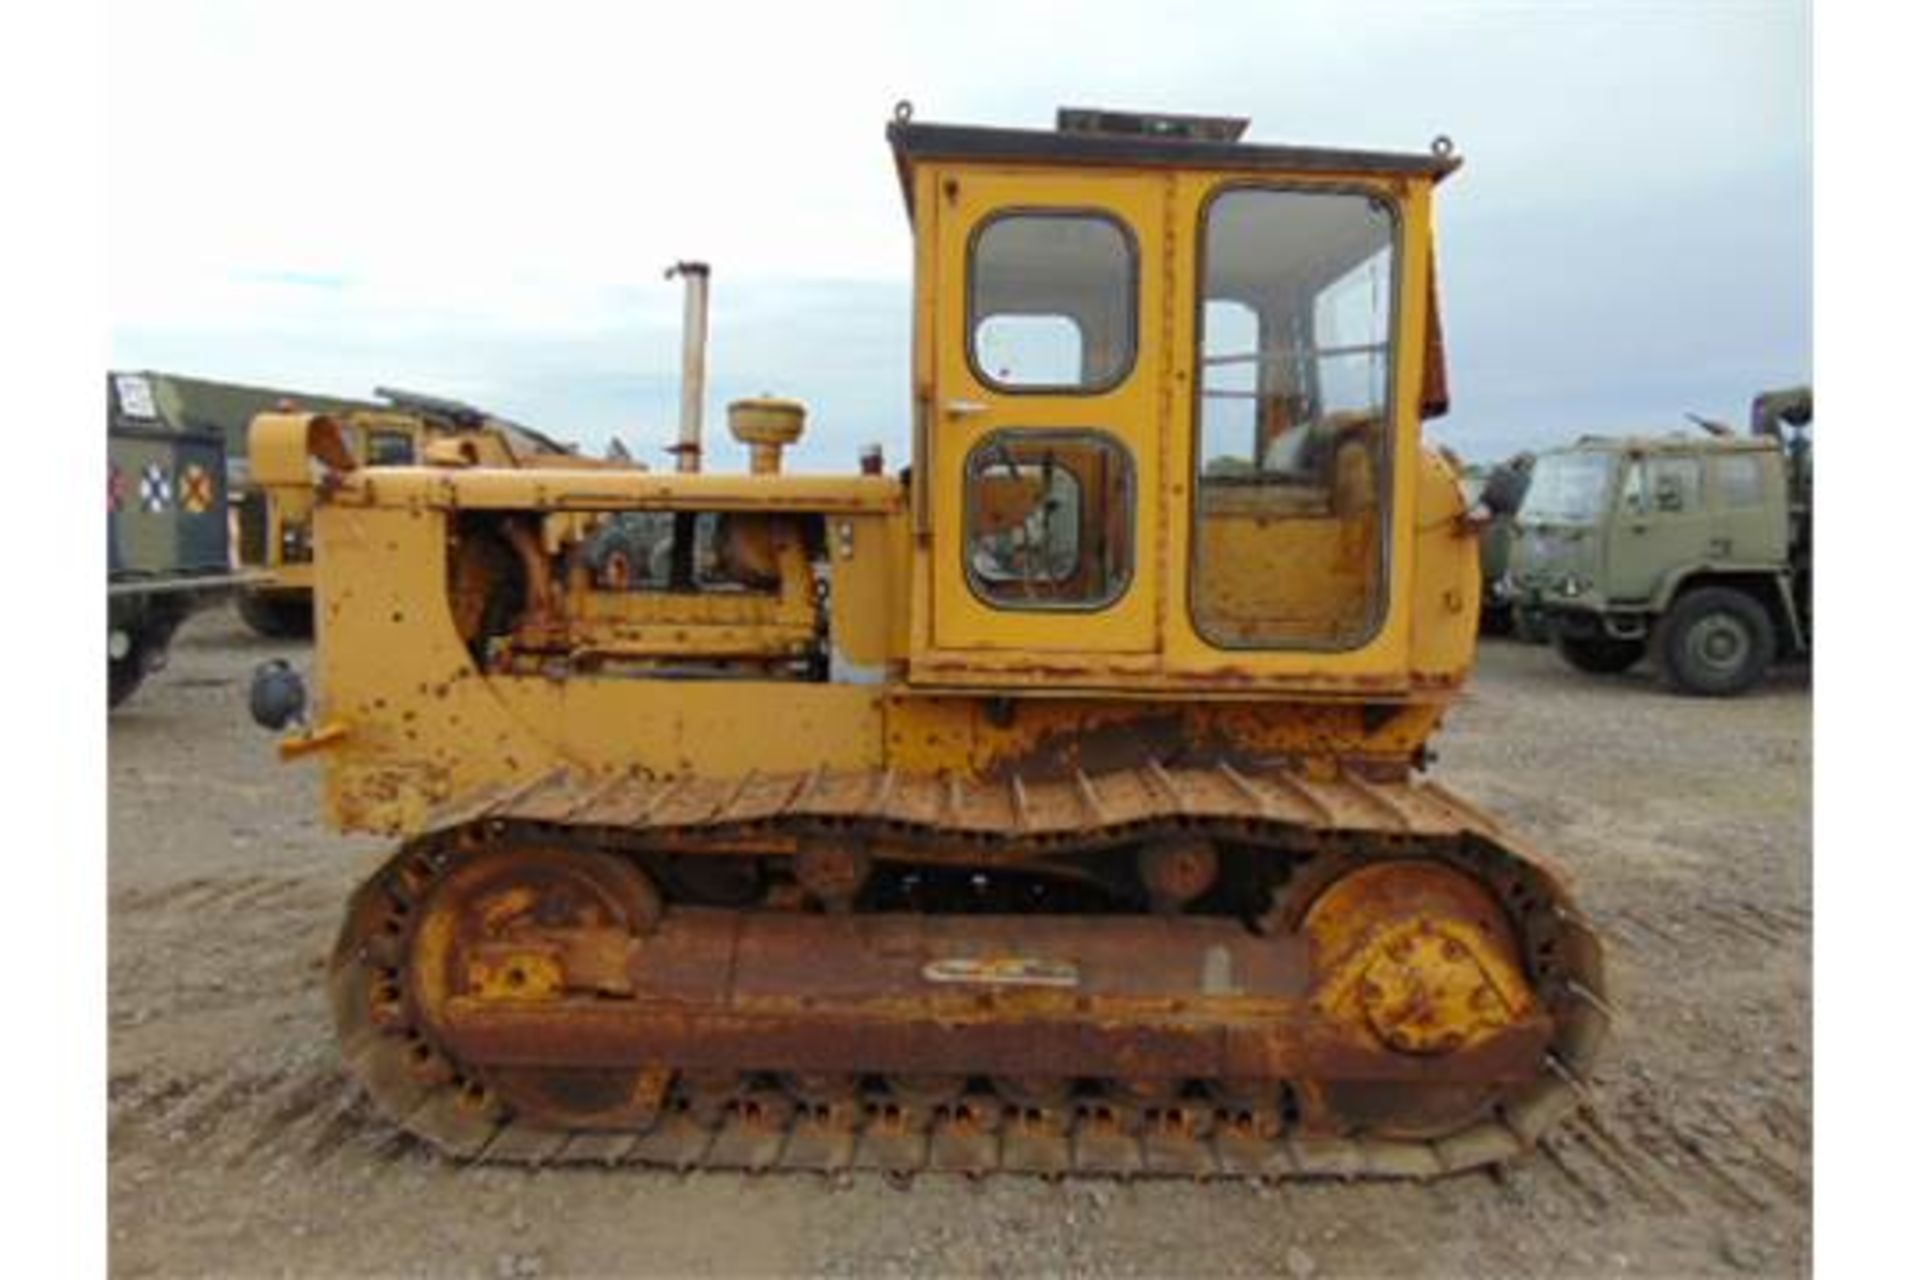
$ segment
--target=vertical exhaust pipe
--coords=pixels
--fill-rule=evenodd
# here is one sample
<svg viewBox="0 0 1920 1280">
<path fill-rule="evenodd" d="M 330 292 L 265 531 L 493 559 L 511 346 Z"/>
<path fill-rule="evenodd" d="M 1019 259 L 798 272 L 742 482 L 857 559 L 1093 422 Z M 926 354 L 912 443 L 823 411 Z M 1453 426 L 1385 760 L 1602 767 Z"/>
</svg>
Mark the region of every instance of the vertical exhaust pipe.
<svg viewBox="0 0 1920 1280">
<path fill-rule="evenodd" d="M 681 474 L 695 474 L 701 471 L 702 435 L 710 268 L 703 262 L 681 261 L 666 269 L 666 279 L 678 277 L 684 280 L 683 341 L 679 437 L 670 450 L 676 457 L 676 471 Z M 694 590 L 697 520 L 693 512 L 677 512 L 674 516 L 668 571 L 668 589 L 677 593 Z"/>
<path fill-rule="evenodd" d="M 708 320 L 709 266 L 703 262 L 681 260 L 665 271 L 668 280 L 678 277 L 684 281 L 683 342 L 679 436 L 671 450 L 676 456 L 678 472 L 686 475 L 701 471 L 702 429 Z"/>
</svg>

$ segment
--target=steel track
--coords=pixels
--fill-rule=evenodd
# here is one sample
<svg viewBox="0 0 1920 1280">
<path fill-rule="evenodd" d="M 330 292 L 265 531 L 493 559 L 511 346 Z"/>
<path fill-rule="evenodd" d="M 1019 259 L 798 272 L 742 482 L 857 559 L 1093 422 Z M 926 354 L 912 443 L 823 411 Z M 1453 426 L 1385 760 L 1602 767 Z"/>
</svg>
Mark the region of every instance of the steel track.
<svg viewBox="0 0 1920 1280">
<path fill-rule="evenodd" d="M 1506 1089 L 1486 1112 L 1452 1132 L 1419 1139 L 1358 1131 L 1333 1134 L 1303 1128 L 1286 1092 L 1250 1103 L 1216 1095 L 1215 1082 L 1193 1082 L 1178 1096 L 1140 1100 L 1123 1081 L 1024 1082 L 1020 1097 L 980 1086 L 939 1098 L 903 1096 L 883 1081 L 867 1081 L 826 1097 L 770 1075 L 745 1075 L 720 1083 L 675 1078 L 657 1120 L 645 1132 L 549 1129 L 520 1116 L 475 1072 L 450 1059 L 415 1020 L 375 994 L 405 988 L 408 916 L 469 846 L 512 821 L 510 808 L 409 842 L 356 893 L 336 947 L 329 983 L 343 1055 L 380 1110 L 401 1127 L 456 1158 L 494 1163 L 592 1162 L 692 1169 L 989 1173 L 1180 1177 L 1433 1177 L 1508 1160 L 1523 1153 L 1578 1106 L 1609 1020 L 1598 935 L 1573 909 L 1553 875 L 1506 847 L 1476 811 L 1453 836 L 1398 834 L 1376 851 L 1361 832 L 1340 840 L 1285 824 L 1184 818 L 1182 832 L 1244 842 L 1264 836 L 1276 850 L 1323 843 L 1343 849 L 1304 856 L 1291 891 L 1307 894 L 1372 858 L 1434 857 L 1489 882 L 1510 915 L 1536 995 L 1555 1020 L 1555 1035 L 1535 1081 Z M 549 823 L 544 830 L 588 847 L 618 848 L 645 832 Z M 768 837 L 786 823 L 777 817 L 755 824 Z"/>
</svg>

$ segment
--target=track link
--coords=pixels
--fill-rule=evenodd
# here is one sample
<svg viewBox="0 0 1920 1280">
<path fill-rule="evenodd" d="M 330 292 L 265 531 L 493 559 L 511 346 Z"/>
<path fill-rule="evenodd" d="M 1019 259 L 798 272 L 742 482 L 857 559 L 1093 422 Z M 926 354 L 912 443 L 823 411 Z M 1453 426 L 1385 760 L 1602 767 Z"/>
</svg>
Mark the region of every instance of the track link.
<svg viewBox="0 0 1920 1280">
<path fill-rule="evenodd" d="M 1510 917 L 1535 994 L 1554 1019 L 1554 1034 L 1535 1081 L 1506 1088 L 1487 1112 L 1451 1132 L 1416 1138 L 1306 1122 L 1310 1100 L 1291 1085 L 1240 1098 L 1224 1082 L 1196 1080 L 1156 1091 L 1122 1079 L 966 1080 L 930 1090 L 878 1077 L 851 1079 L 831 1088 L 778 1075 L 672 1076 L 650 1125 L 641 1130 L 553 1129 L 520 1115 L 485 1076 L 451 1058 L 410 1014 L 405 997 L 410 918 L 436 883 L 468 856 L 480 832 L 505 829 L 494 817 L 410 841 L 356 894 L 335 950 L 329 981 L 344 1056 L 380 1110 L 397 1124 L 454 1157 L 492 1163 L 588 1162 L 693 1169 L 837 1171 L 867 1169 L 904 1176 L 925 1172 L 1271 1179 L 1320 1176 L 1429 1178 L 1518 1157 L 1578 1107 L 1609 1020 L 1598 933 L 1571 908 L 1554 878 L 1482 829 L 1445 837 L 1401 835 L 1379 849 L 1307 832 L 1305 842 L 1339 849 L 1303 855 L 1299 830 L 1264 832 L 1295 861 L 1291 894 L 1305 896 L 1375 859 L 1433 858 L 1490 884 Z M 569 837 L 589 847 L 613 847 L 636 833 L 568 828 Z M 1244 821 L 1220 825 L 1219 836 L 1245 842 L 1264 834 Z M 1206 839 L 1214 823 L 1188 821 L 1180 830 Z"/>
</svg>

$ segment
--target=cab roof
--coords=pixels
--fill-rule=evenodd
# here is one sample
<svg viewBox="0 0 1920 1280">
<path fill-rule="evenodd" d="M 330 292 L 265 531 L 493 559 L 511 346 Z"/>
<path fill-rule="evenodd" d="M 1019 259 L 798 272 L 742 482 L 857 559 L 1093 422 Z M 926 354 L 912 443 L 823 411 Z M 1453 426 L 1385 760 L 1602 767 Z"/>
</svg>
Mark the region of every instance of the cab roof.
<svg viewBox="0 0 1920 1280">
<path fill-rule="evenodd" d="M 902 114 L 887 128 L 910 217 L 913 210 L 913 169 L 923 161 L 956 160 L 1042 164 L 1066 168 L 1105 167 L 1151 167 L 1184 169 L 1413 176 L 1438 182 L 1461 165 L 1461 158 L 1439 140 L 1431 153 L 1386 152 L 1245 143 L 1237 140 L 1248 122 L 1241 118 L 1146 114 L 1063 107 L 1055 130 L 1032 130 L 913 122 Z"/>
</svg>

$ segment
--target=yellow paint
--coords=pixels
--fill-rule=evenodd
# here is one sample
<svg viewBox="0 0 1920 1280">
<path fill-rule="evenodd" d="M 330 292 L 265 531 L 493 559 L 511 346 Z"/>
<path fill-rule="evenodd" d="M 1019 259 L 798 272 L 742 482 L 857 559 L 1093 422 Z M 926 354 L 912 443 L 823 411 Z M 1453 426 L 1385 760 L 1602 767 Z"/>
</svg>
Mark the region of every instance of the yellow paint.
<svg viewBox="0 0 1920 1280">
<path fill-rule="evenodd" d="M 983 603 L 959 570 L 963 553 L 963 474 L 969 454 L 988 434 L 1008 428 L 1095 432 L 1118 441 L 1132 456 L 1136 530 L 1156 527 L 1162 502 L 1160 383 L 1152 374 L 1164 344 L 1166 274 L 1154 268 L 1161 243 L 1162 179 L 1129 174 L 1049 172 L 1043 184 L 1019 170 L 953 166 L 938 169 L 938 217 L 919 231 L 935 237 L 934 322 L 920 340 L 931 344 L 934 378 L 928 474 L 934 487 L 932 538 L 919 560 L 931 590 L 930 642 L 924 657 L 942 651 L 1011 650 L 1055 654 L 1063 664 L 1081 656 L 1148 653 L 1155 647 L 1155 601 L 1160 588 L 1160 567 L 1137 536 L 1131 583 L 1118 601 L 1095 612 L 1076 610 L 1013 612 Z M 974 370 L 968 357 L 968 253 L 980 223 L 1000 212 L 1033 208 L 1096 211 L 1126 223 L 1139 262 L 1133 373 L 1110 392 L 1072 395 L 998 394 Z"/>
<path fill-rule="evenodd" d="M 1361 1037 L 1376 1040 L 1397 1052 L 1426 1055 L 1465 1049 L 1531 1015 L 1536 1005 L 1519 967 L 1502 913 L 1483 888 L 1460 873 L 1428 863 L 1376 864 L 1346 876 L 1315 901 L 1303 925 L 1313 949 L 1315 976 L 1313 1003 L 1316 1011 Z"/>
<path fill-rule="evenodd" d="M 348 728 L 337 721 L 318 726 L 303 734 L 281 740 L 278 745 L 278 752 L 282 760 L 293 760 L 326 750 L 344 741 L 348 734 Z"/>
<path fill-rule="evenodd" d="M 560 958 L 553 948 L 535 945 L 515 948 L 487 948 L 469 956 L 466 977 L 466 992 L 477 999 L 519 1001 L 558 998 L 566 988 L 567 980 Z"/>
<path fill-rule="evenodd" d="M 264 415 L 254 430 L 254 473 L 287 514 L 313 507 L 319 709 L 340 734 L 326 749 L 331 814 L 343 826 L 411 830 L 437 804 L 482 786 L 520 783 L 555 769 L 730 777 L 818 768 L 978 775 L 1101 759 L 1105 747 L 1205 742 L 1226 755 L 1283 756 L 1323 770 L 1342 760 L 1395 771 L 1411 764 L 1471 665 L 1479 584 L 1477 549 L 1449 468 L 1419 445 L 1419 399 L 1428 340 L 1431 181 L 1423 176 L 940 162 L 914 168 L 914 336 L 910 416 L 901 422 L 916 478 L 774 474 L 657 474 L 566 459 L 493 457 L 485 443 L 438 466 L 337 467 L 316 487 L 307 455 L 323 443 L 304 415 Z M 1384 416 L 1346 425 L 1382 437 L 1386 481 L 1377 500 L 1369 453 L 1340 453 L 1325 510 L 1274 517 L 1272 492 L 1222 498 L 1222 519 L 1202 522 L 1212 574 L 1198 585 L 1193 577 L 1196 270 L 1207 198 L 1235 183 L 1365 191 L 1393 205 L 1398 223 L 1394 364 Z M 1091 209 L 1125 222 L 1136 258 L 1133 374 L 1098 395 L 996 394 L 965 358 L 967 247 L 983 220 L 1010 209 Z M 962 568 L 963 484 L 970 449 L 1007 427 L 1093 431 L 1124 448 L 1132 463 L 1132 563 L 1124 592 L 1097 610 L 1000 609 L 976 593 Z M 596 521 L 621 510 L 770 516 L 747 548 L 762 585 L 696 595 L 600 589 L 569 556 Z M 507 635 L 474 639 L 492 568 L 454 587 L 448 553 L 459 532 L 514 516 L 531 532 L 513 556 L 540 569 L 532 606 Z M 980 519 L 1016 523 L 1034 498 L 1023 482 L 997 488 Z M 1193 617 L 1197 589 L 1216 619 L 1211 640 Z M 795 661 L 828 636 L 813 676 Z M 713 664 L 710 679 L 688 676 L 693 660 Z M 1266 646 L 1222 647 L 1223 633 Z"/>
<path fill-rule="evenodd" d="M 417 459 L 434 467 L 539 469 L 559 466 L 569 471 L 644 470 L 635 464 L 601 461 L 570 454 L 553 454 L 518 448 L 496 424 L 454 431 L 445 430 L 416 415 L 397 411 L 360 410 L 336 415 L 281 411 L 258 414 L 249 427 L 250 484 L 267 494 L 262 564 L 254 567 L 268 571 L 264 590 L 279 597 L 304 597 L 312 591 L 315 579 L 312 562 L 289 562 L 284 559 L 283 532 L 289 525 L 308 522 L 314 502 L 313 463 L 316 459 L 329 474 L 329 489 L 370 463 L 375 436 L 403 438 Z"/>
</svg>

